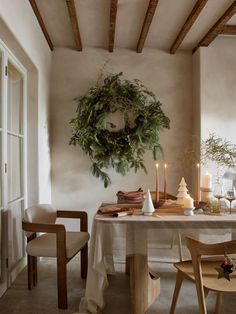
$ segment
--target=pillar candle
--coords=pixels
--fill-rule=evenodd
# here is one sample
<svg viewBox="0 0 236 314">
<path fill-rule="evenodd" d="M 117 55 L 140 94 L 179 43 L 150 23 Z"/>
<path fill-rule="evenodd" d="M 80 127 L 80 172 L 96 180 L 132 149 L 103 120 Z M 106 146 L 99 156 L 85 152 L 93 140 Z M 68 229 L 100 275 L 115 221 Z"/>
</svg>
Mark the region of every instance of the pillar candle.
<svg viewBox="0 0 236 314">
<path fill-rule="evenodd" d="M 200 205 L 199 204 L 200 196 L 200 165 L 201 164 L 197 163 L 197 183 L 196 196 L 195 203 L 196 201 L 196 206 Z"/>
<path fill-rule="evenodd" d="M 194 203 L 193 198 L 189 197 L 187 197 L 183 199 L 183 208 L 194 208 Z"/>
<path fill-rule="evenodd" d="M 158 171 L 159 165 L 157 162 L 156 167 L 156 203 L 159 202 L 159 175 Z"/>
<path fill-rule="evenodd" d="M 164 200 L 168 199 L 167 198 L 167 164 L 164 164 Z"/>
<path fill-rule="evenodd" d="M 211 173 L 210 175 L 207 171 L 206 174 L 203 175 L 203 188 L 211 189 L 212 187 L 212 178 Z"/>
</svg>

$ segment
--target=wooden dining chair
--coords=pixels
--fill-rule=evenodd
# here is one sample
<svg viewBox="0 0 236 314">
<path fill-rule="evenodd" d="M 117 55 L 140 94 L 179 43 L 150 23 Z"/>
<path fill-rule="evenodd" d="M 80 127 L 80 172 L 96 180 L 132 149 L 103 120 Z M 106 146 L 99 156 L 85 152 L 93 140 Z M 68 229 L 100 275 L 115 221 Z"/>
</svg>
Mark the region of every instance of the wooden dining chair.
<svg viewBox="0 0 236 314">
<path fill-rule="evenodd" d="M 222 293 L 236 292 L 236 271 L 230 274 L 230 281 L 224 277 L 218 279 L 218 273 L 217 269 L 222 269 L 221 266 L 225 255 L 236 254 L 236 240 L 213 244 L 206 244 L 189 237 L 186 237 L 186 244 L 190 252 L 192 260 L 176 263 L 174 265 L 177 269 L 176 283 L 171 306 L 170 314 L 174 314 L 179 293 L 183 280 L 187 279 L 195 282 L 198 297 L 199 311 L 200 314 L 207 314 L 205 299 L 209 291 L 213 291 L 217 293 L 216 305 L 214 313 L 219 314 L 222 297 Z"/>
<path fill-rule="evenodd" d="M 37 257 L 55 257 L 57 260 L 57 279 L 58 301 L 58 307 L 62 309 L 67 309 L 67 263 L 81 250 L 81 277 L 86 278 L 87 274 L 88 252 L 88 248 L 87 244 L 89 239 L 87 217 L 87 213 L 82 211 L 60 210 L 56 210 L 53 206 L 46 204 L 41 204 L 25 209 L 25 217 L 22 222 L 22 227 L 25 232 L 26 230 L 27 242 L 26 249 L 27 255 L 28 283 L 28 290 L 37 285 Z M 56 217 L 65 218 L 73 218 L 80 219 L 80 231 L 74 232 L 66 231 L 64 224 L 56 224 Z"/>
</svg>

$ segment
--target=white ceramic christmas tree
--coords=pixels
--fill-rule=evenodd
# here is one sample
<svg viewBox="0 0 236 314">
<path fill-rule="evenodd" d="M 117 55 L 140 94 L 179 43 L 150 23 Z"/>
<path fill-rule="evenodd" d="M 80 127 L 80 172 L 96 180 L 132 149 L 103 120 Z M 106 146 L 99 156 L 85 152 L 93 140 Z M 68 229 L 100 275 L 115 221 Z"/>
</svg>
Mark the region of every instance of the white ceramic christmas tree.
<svg viewBox="0 0 236 314">
<path fill-rule="evenodd" d="M 146 194 L 146 197 L 144 202 L 142 210 L 145 216 L 146 215 L 152 215 L 152 214 L 155 210 L 154 206 L 153 205 L 151 194 L 150 195 L 150 191 L 149 188 Z"/>
<path fill-rule="evenodd" d="M 190 197 L 188 193 L 187 185 L 183 176 L 180 182 L 177 196 L 177 204 L 182 205 L 183 205 L 183 199 L 189 197 Z"/>
</svg>

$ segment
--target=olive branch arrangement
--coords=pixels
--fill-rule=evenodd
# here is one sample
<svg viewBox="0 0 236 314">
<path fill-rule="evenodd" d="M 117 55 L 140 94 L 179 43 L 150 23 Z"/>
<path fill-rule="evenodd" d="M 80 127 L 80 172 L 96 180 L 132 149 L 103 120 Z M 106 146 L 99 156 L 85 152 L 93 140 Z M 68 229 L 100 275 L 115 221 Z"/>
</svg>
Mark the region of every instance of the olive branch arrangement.
<svg viewBox="0 0 236 314">
<path fill-rule="evenodd" d="M 207 139 L 202 141 L 201 146 L 201 157 L 203 162 L 210 160 L 215 162 L 219 166 L 236 167 L 236 145 L 227 140 L 227 139 L 216 136 L 214 133 L 210 133 L 208 138 Z"/>
<path fill-rule="evenodd" d="M 147 172 L 144 161 L 144 154 L 146 150 L 153 150 L 153 159 L 157 159 L 157 153 L 162 151 L 159 141 L 159 134 L 161 130 L 170 128 L 170 121 L 161 108 L 161 103 L 156 98 L 154 94 L 150 91 L 137 79 L 129 80 L 123 78 L 123 73 L 111 74 L 105 77 L 102 84 L 90 88 L 86 94 L 76 99 L 78 105 L 76 117 L 69 122 L 72 128 L 72 136 L 70 140 L 70 144 L 75 145 L 79 145 L 86 154 L 90 157 L 92 164 L 91 170 L 93 175 L 101 179 L 106 187 L 112 182 L 109 176 L 104 170 L 112 167 L 119 173 L 125 175 L 132 167 L 135 171 L 142 169 Z M 108 115 L 117 113 L 118 112 L 122 114 L 124 123 L 124 127 L 118 130 L 116 125 L 108 120 Z"/>
<path fill-rule="evenodd" d="M 183 155 L 179 161 L 181 163 L 190 167 L 191 167 L 200 161 L 205 167 L 209 161 L 215 162 L 217 167 L 217 171 L 219 175 L 219 167 L 236 167 L 236 145 L 232 143 L 228 140 L 219 136 L 214 133 L 210 133 L 206 139 L 200 140 L 198 136 L 192 134 L 192 140 L 193 144 L 185 149 Z"/>
</svg>

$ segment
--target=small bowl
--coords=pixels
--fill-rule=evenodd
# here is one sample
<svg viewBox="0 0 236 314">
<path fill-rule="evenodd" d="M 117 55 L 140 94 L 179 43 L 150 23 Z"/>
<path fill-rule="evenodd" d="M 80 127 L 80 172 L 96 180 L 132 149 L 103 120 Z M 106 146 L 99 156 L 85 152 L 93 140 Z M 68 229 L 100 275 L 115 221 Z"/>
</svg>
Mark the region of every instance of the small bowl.
<svg viewBox="0 0 236 314">
<path fill-rule="evenodd" d="M 153 202 L 154 208 L 160 208 L 165 202 L 165 200 L 164 199 L 160 199 L 157 203 L 154 199 Z"/>
</svg>

